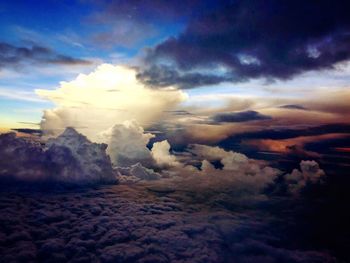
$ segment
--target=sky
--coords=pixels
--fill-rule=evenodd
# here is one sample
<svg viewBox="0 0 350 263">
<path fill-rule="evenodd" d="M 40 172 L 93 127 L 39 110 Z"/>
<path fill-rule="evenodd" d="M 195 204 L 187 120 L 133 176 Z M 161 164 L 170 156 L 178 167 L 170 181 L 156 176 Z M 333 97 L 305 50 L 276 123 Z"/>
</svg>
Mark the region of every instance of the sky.
<svg viewBox="0 0 350 263">
<path fill-rule="evenodd" d="M 0 2 L 0 190 L 0 214 L 0 251 L 8 262 L 20 260 L 42 262 L 51 253 L 57 262 L 73 261 L 90 262 L 98 258 L 105 262 L 123 261 L 158 262 L 178 261 L 195 262 L 230 262 L 233 256 L 239 262 L 349 262 L 349 215 L 348 211 L 350 154 L 350 2 L 340 0 L 290 1 L 266 0 L 190 0 L 186 1 L 140 0 L 10 0 Z"/>
<path fill-rule="evenodd" d="M 42 129 L 45 134 L 57 135 L 67 126 L 75 127 L 94 141 L 99 141 L 97 134 L 125 120 L 135 120 L 147 131 L 151 131 L 160 138 L 168 138 L 174 149 L 180 149 L 191 143 L 200 143 L 223 146 L 228 150 L 241 150 L 255 154 L 272 153 L 322 158 L 320 151 L 326 146 L 310 146 L 313 142 L 319 145 L 334 139 L 334 147 L 327 144 L 329 154 L 347 154 L 349 150 L 348 136 L 350 107 L 348 102 L 350 98 L 349 83 L 350 76 L 349 51 L 349 19 L 346 11 L 348 6 L 343 0 L 336 4 L 327 1 L 278 3 L 274 1 L 189 1 L 180 5 L 174 2 L 154 1 L 3 1 L 0 5 L 1 18 L 0 71 L 0 127 L 5 130 L 16 128 Z M 261 134 L 265 130 L 284 134 L 280 136 L 269 135 L 254 137 L 253 133 Z M 244 133 L 251 134 L 245 139 L 234 139 L 245 137 Z M 318 131 L 309 134 L 310 128 Z"/>
</svg>

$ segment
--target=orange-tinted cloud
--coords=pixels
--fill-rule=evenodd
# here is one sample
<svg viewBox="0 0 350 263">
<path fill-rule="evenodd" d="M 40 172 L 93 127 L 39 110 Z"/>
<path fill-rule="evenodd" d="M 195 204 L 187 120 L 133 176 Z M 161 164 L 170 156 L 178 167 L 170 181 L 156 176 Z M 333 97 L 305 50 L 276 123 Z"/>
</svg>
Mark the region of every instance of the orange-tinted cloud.
<svg viewBox="0 0 350 263">
<path fill-rule="evenodd" d="M 268 151 L 282 153 L 290 153 L 292 152 L 311 157 L 321 157 L 318 153 L 310 151 L 304 149 L 305 144 L 324 140 L 331 139 L 343 138 L 347 136 L 347 134 L 329 133 L 331 134 L 326 134 L 314 136 L 302 136 L 294 138 L 288 139 L 277 140 L 269 139 L 264 139 L 246 140 L 243 142 L 244 144 L 257 147 L 260 151 Z M 349 151 L 350 153 L 350 148 L 337 148 L 341 151 Z"/>
</svg>

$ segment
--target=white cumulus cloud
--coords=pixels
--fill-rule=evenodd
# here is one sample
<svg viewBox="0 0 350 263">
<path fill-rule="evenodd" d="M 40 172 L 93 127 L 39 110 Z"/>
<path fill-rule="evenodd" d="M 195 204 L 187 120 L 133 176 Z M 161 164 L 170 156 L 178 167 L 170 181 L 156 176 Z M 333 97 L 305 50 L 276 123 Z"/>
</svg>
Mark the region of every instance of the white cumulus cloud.
<svg viewBox="0 0 350 263">
<path fill-rule="evenodd" d="M 123 166 L 121 167 L 129 166 L 135 164 L 139 162 L 146 165 L 151 165 L 153 161 L 151 153 L 147 147 L 146 147 L 150 139 L 155 136 L 149 133 L 145 133 L 142 127 L 135 121 L 126 121 L 122 123 L 114 125 L 113 127 L 101 133 L 98 139 L 107 143 L 108 145 L 107 152 L 110 156 L 113 164 L 117 166 Z"/>
<path fill-rule="evenodd" d="M 170 167 L 179 166 L 183 165 L 181 163 L 177 161 L 176 156 L 172 155 L 170 152 L 170 147 L 171 149 L 169 142 L 166 140 L 163 141 L 154 143 L 151 152 L 152 156 L 156 162 L 158 166 L 163 167 Z"/>
<path fill-rule="evenodd" d="M 159 90 L 151 89 L 146 87 L 136 79 L 136 70 L 123 66 L 107 64 L 103 64 L 97 67 L 95 71 L 89 74 L 81 74 L 74 80 L 67 82 L 61 82 L 59 88 L 52 90 L 47 90 L 39 89 L 35 91 L 40 97 L 53 102 L 57 106 L 52 109 L 45 110 L 41 123 L 41 128 L 45 131 L 47 135 L 57 135 L 66 127 L 74 127 L 90 139 L 95 140 L 97 134 L 117 124 L 123 123 L 125 121 L 134 119 L 144 127 L 160 118 L 164 111 L 172 109 L 187 98 L 186 93 L 171 87 L 164 90 Z"/>
</svg>

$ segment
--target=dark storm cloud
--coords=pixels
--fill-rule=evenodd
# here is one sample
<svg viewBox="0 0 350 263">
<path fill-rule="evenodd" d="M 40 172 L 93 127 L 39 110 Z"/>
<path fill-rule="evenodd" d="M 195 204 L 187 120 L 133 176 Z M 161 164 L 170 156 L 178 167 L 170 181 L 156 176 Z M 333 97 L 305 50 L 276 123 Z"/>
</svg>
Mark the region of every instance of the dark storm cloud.
<svg viewBox="0 0 350 263">
<path fill-rule="evenodd" d="M 308 109 L 301 105 L 293 104 L 289 104 L 287 105 L 283 105 L 278 108 L 288 109 L 303 110 L 308 110 Z"/>
<path fill-rule="evenodd" d="M 165 112 L 170 114 L 173 115 L 178 116 L 193 115 L 193 114 L 185 110 L 167 110 L 169 111 L 165 111 Z"/>
<path fill-rule="evenodd" d="M 100 183 L 115 183 L 116 179 L 112 169 L 112 165 L 109 157 L 106 153 L 107 145 L 103 144 L 92 143 L 84 136 L 78 133 L 72 128 L 67 128 L 61 135 L 56 138 L 49 139 L 45 145 L 30 138 L 17 137 L 15 133 L 0 134 L 0 181 L 33 183 L 40 182 L 55 182 L 63 184 L 82 185 L 86 185 Z"/>
<path fill-rule="evenodd" d="M 253 132 L 247 132 L 233 135 L 222 141 L 223 145 L 227 142 L 240 140 L 245 139 L 267 139 L 278 140 L 289 139 L 298 137 L 303 136 L 313 136 L 326 134 L 333 133 L 343 133 L 345 134 L 350 133 L 350 124 L 328 124 L 326 125 L 316 126 L 312 127 L 296 129 L 287 128 L 275 129 L 264 129 L 259 131 Z"/>
<path fill-rule="evenodd" d="M 22 128 L 15 128 L 17 129 L 13 128 L 15 129 L 10 129 L 17 132 L 29 134 L 36 135 L 42 135 L 42 130 L 38 129 Z"/>
<path fill-rule="evenodd" d="M 200 73 L 203 68 L 213 68 L 219 65 L 227 69 L 223 82 L 229 79 L 234 82 L 263 77 L 269 80 L 278 79 L 287 79 L 307 71 L 333 68 L 335 63 L 347 61 L 350 57 L 350 18 L 347 11 L 350 7 L 350 3 L 346 1 L 331 1 L 327 0 L 317 1 L 277 1 L 273 0 L 265 1 L 252 1 L 221 1 L 221 8 L 215 9 L 212 13 L 201 16 L 191 20 L 184 31 L 180 35 L 169 38 L 152 49 L 148 51 L 147 62 L 159 66 L 163 61 L 172 62 L 175 70 L 182 72 L 179 86 L 189 87 L 194 86 L 190 76 L 188 84 L 183 84 L 187 79 L 186 75 L 192 76 L 196 70 Z M 146 83 L 164 85 L 164 74 L 154 74 L 152 69 L 143 72 L 142 76 Z M 222 74 L 205 76 L 217 83 Z"/>
<path fill-rule="evenodd" d="M 24 63 L 52 64 L 71 65 L 90 64 L 89 61 L 76 58 L 60 54 L 48 48 L 39 45 L 23 46 L 17 46 L 4 42 L 0 42 L 0 69 L 10 67 L 14 67 L 22 65 Z"/>
<path fill-rule="evenodd" d="M 226 112 L 217 114 L 212 117 L 213 121 L 218 123 L 223 122 L 245 122 L 259 120 L 267 120 L 271 119 L 271 117 L 260 113 L 255 111 L 249 110 L 251 111 L 234 112 L 230 112 L 226 113 Z"/>
<path fill-rule="evenodd" d="M 316 142 L 307 143 L 305 146 L 307 149 L 323 153 L 324 154 L 331 154 L 342 153 L 342 157 L 346 158 L 346 157 L 350 158 L 350 152 L 344 151 L 341 150 L 344 149 L 350 149 L 350 134 L 347 135 L 349 136 L 345 136 L 341 138 L 331 138 Z"/>
<path fill-rule="evenodd" d="M 231 76 L 224 76 L 210 75 L 199 73 L 188 73 L 184 74 L 173 68 L 169 66 L 161 65 L 159 66 L 153 66 L 142 71 L 137 74 L 137 78 L 148 86 L 153 87 L 167 87 L 175 85 L 183 89 L 187 89 L 207 85 L 212 85 L 217 84 L 222 82 L 226 82 L 231 80 Z"/>
<path fill-rule="evenodd" d="M 311 142 L 304 145 L 304 150 L 311 151 L 319 153 L 323 156 L 319 161 L 327 172 L 329 174 L 333 176 L 343 176 L 348 178 L 348 172 L 350 160 L 350 134 L 349 134 L 341 138 L 331 138 L 323 140 Z"/>
</svg>

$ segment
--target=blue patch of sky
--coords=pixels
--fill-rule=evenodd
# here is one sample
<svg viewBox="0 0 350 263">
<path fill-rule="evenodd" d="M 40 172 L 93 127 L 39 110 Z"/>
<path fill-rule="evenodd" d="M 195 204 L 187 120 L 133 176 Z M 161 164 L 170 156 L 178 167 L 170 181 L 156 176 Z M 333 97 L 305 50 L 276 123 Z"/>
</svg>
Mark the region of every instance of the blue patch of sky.
<svg viewBox="0 0 350 263">
<path fill-rule="evenodd" d="M 36 123 L 40 122 L 42 115 L 44 109 L 51 108 L 54 104 L 47 102 L 35 102 L 19 100 L 6 98 L 0 98 L 0 122 L 7 122 L 11 121 L 11 123 L 22 122 L 32 122 Z"/>
</svg>

